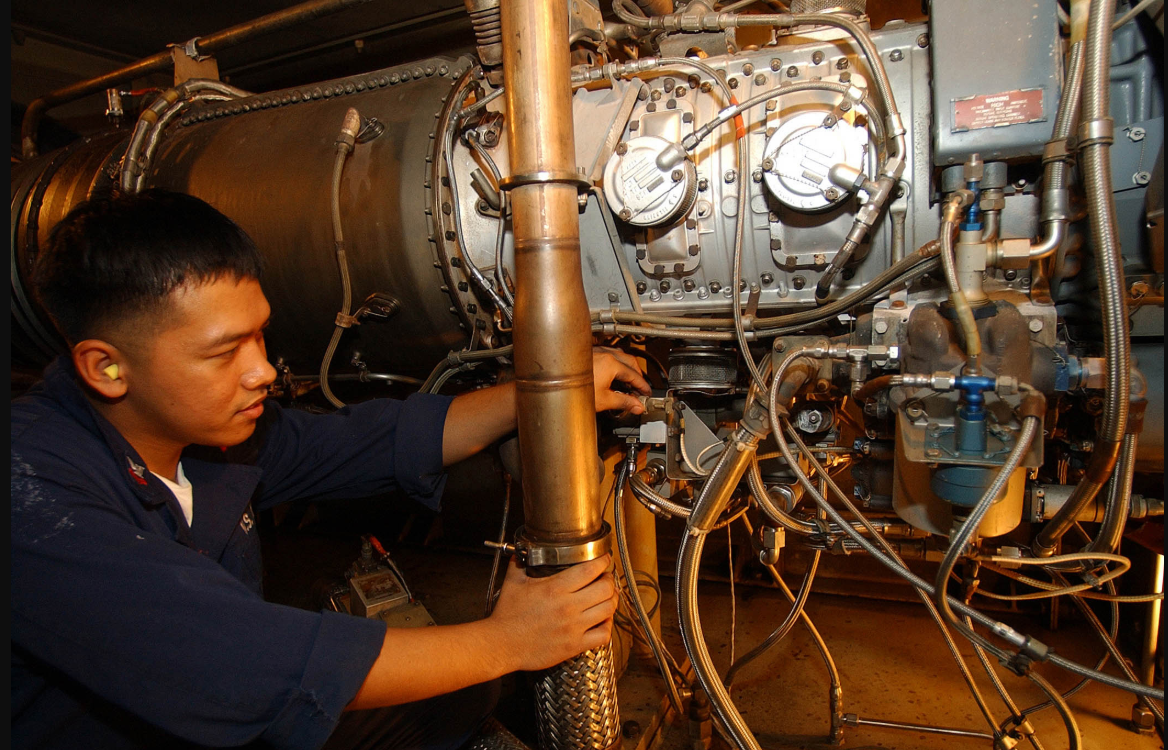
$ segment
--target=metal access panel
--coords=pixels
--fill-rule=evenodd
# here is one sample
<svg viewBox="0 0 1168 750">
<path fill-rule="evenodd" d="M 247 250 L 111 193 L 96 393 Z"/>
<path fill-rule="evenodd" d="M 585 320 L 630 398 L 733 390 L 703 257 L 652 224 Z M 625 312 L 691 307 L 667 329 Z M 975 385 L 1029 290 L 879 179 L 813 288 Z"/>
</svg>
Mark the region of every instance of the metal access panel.
<svg viewBox="0 0 1168 750">
<path fill-rule="evenodd" d="M 1040 155 L 1052 131 L 1061 88 L 1055 0 L 933 0 L 930 12 L 934 123 L 934 164 L 941 165 L 960 163 L 973 153 L 978 153 L 986 160 Z"/>
</svg>

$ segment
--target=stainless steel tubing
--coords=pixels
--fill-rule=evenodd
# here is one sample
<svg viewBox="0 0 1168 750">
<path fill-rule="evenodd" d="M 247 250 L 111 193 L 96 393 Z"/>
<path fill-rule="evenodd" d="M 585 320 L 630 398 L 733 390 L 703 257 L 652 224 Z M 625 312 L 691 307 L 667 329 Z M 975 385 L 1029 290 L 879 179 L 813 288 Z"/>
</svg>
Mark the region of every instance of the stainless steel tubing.
<svg viewBox="0 0 1168 750">
<path fill-rule="evenodd" d="M 698 568 L 706 534 L 728 502 L 756 452 L 760 436 L 740 426 L 715 466 L 697 498 L 679 549 L 676 576 L 679 619 L 684 644 L 702 688 L 709 696 L 712 705 L 739 750 L 760 750 L 760 746 L 731 700 L 713 665 L 701 627 L 697 597 Z"/>
<path fill-rule="evenodd" d="M 511 192 L 515 254 L 514 360 L 525 519 L 524 540 L 532 553 L 542 548 L 587 548 L 593 556 L 605 552 L 604 545 L 585 544 L 607 538 L 600 505 L 590 320 L 582 279 L 576 185 L 569 181 L 576 173 L 570 79 L 567 4 L 553 0 L 515 0 L 502 5 L 503 62 L 511 175 L 531 175 L 532 181 L 516 185 Z M 607 749 L 621 742 L 614 667 L 609 643 L 544 672 L 536 686 L 540 743 L 545 750 Z M 540 574 L 538 567 L 529 565 L 529 574 Z"/>
<path fill-rule="evenodd" d="M 172 64 L 172 52 L 167 49 L 118 69 L 94 78 L 88 79 L 54 91 L 31 102 L 24 114 L 21 127 L 22 156 L 27 160 L 38 155 L 36 140 L 39 123 L 45 112 L 52 108 L 127 81 L 169 68 Z M 280 10 L 195 40 L 199 54 L 207 54 L 236 45 L 253 38 L 365 3 L 370 0 L 312 0 L 304 3 Z"/>
<path fill-rule="evenodd" d="M 1111 27 L 1115 6 L 1108 0 L 1093 0 L 1088 27 L 1085 52 L 1081 135 L 1080 158 L 1089 211 L 1090 229 L 1099 278 L 1107 377 L 1102 425 L 1085 475 L 1066 504 L 1038 534 L 1032 546 L 1036 556 L 1051 556 L 1060 538 L 1069 530 L 1081 508 L 1090 503 L 1105 485 L 1116 463 L 1126 430 L 1130 384 L 1130 346 L 1126 305 L 1126 293 L 1112 188 L 1109 152 L 1110 143 L 1109 78 Z"/>
<path fill-rule="evenodd" d="M 852 718 L 850 714 L 847 723 L 851 725 L 903 730 L 926 733 L 931 733 L 951 736 L 984 739 L 993 741 L 995 739 L 992 734 L 970 730 L 934 726 L 884 720 L 868 719 L 857 717 Z"/>
</svg>

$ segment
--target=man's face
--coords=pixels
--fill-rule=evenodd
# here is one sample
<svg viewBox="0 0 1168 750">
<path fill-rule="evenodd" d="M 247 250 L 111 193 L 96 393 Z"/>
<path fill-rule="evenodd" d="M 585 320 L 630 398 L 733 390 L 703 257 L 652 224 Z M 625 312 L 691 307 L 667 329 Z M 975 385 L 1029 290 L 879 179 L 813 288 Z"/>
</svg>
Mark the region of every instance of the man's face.
<svg viewBox="0 0 1168 750">
<path fill-rule="evenodd" d="M 132 368 L 124 404 L 133 411 L 138 428 L 148 432 L 148 440 L 184 447 L 188 445 L 229 446 L 238 444 L 250 437 L 263 410 L 263 400 L 277 373 L 267 360 L 263 331 L 269 321 L 270 307 L 256 279 L 224 276 L 212 281 L 183 285 L 170 294 L 171 312 L 152 336 L 126 353 Z"/>
</svg>

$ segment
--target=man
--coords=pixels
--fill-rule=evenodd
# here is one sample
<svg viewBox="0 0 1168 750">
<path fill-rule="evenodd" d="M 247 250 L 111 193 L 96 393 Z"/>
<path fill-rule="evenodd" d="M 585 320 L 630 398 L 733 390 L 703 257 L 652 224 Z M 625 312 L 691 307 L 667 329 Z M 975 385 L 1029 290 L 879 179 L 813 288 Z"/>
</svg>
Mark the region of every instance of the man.
<svg viewBox="0 0 1168 750">
<path fill-rule="evenodd" d="M 492 616 L 476 623 L 415 629 L 388 629 L 378 621 L 264 603 L 254 513 L 291 499 L 367 496 L 397 488 L 435 508 L 445 483 L 442 469 L 489 445 L 516 426 L 514 387 L 506 384 L 452 398 L 415 395 L 403 401 L 377 399 L 322 416 L 284 409 L 263 399 L 276 374 L 266 358 L 263 333 L 271 311 L 259 284 L 262 263 L 253 244 L 237 226 L 202 201 L 176 193 L 149 192 L 82 203 L 56 228 L 36 273 L 38 295 L 72 349 L 47 369 L 44 382 L 12 404 L 12 736 L 16 747 L 75 748 L 267 746 L 281 748 L 379 746 L 376 732 L 393 746 L 453 747 L 462 742 L 490 708 L 492 680 L 512 671 L 542 669 L 608 641 L 617 598 L 605 557 L 545 578 L 529 578 L 513 563 Z M 628 355 L 600 352 L 594 361 L 597 409 L 643 410 L 636 398 L 611 388 L 617 378 L 643 394 L 649 387 Z M 440 733 L 398 731 L 403 724 L 429 721 Z M 342 711 L 400 705 L 384 713 Z"/>
</svg>

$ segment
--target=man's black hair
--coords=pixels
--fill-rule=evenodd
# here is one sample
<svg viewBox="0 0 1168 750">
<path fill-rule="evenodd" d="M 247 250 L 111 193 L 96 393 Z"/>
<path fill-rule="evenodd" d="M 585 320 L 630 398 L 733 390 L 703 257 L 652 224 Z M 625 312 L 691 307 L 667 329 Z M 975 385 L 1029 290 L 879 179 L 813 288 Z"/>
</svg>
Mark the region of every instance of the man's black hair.
<svg viewBox="0 0 1168 750">
<path fill-rule="evenodd" d="M 154 188 L 134 195 L 111 193 L 79 203 L 54 229 L 34 268 L 34 284 L 40 301 L 70 345 L 106 332 L 110 328 L 140 315 L 166 316 L 169 294 L 189 282 L 201 283 L 224 277 L 261 279 L 262 259 L 252 240 L 231 220 L 199 198 Z"/>
</svg>

